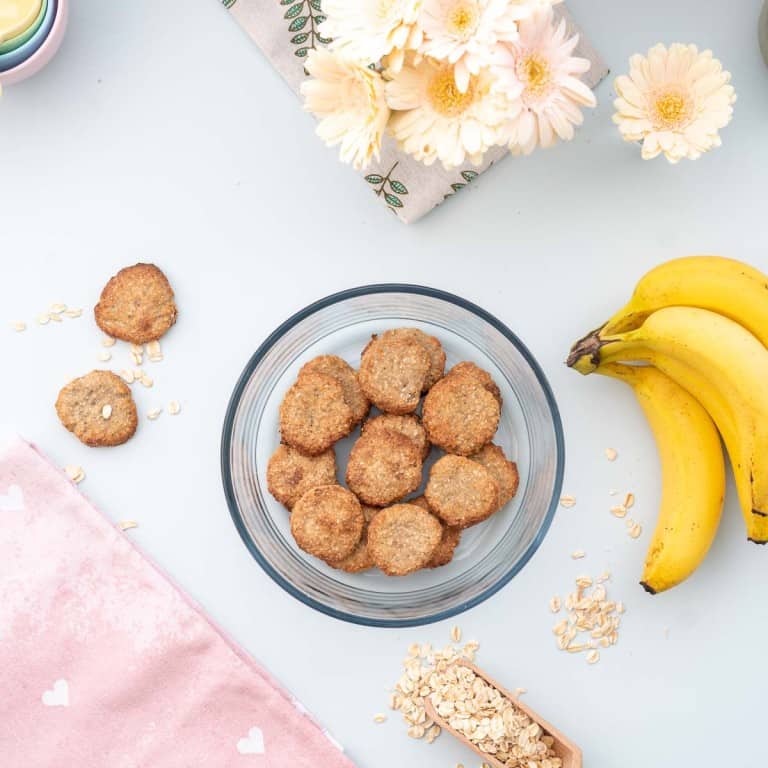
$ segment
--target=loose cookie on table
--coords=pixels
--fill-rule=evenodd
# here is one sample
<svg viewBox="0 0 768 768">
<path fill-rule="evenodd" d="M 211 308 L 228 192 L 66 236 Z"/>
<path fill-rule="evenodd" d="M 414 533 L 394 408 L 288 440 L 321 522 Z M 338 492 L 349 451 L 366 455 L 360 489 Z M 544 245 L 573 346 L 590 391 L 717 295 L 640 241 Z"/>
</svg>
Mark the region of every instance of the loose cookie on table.
<svg viewBox="0 0 768 768">
<path fill-rule="evenodd" d="M 384 506 L 407 495 L 417 489 L 421 483 L 422 463 L 422 453 L 412 439 L 391 430 L 381 429 L 373 432 L 366 432 L 356 441 L 350 453 L 346 474 L 347 485 L 359 498 L 362 502 L 375 506 Z"/>
<path fill-rule="evenodd" d="M 475 376 L 464 373 L 451 373 L 435 384 L 426 396 L 423 407 L 422 421 L 430 441 L 447 452 L 462 455 L 470 455 L 476 452 L 492 439 L 497 430 L 500 417 L 500 406 L 498 400 Z"/>
<path fill-rule="evenodd" d="M 418 407 L 421 395 L 430 367 L 430 357 L 420 343 L 409 339 L 374 337 L 363 352 L 358 377 L 363 391 L 368 399 L 381 410 L 387 413 L 402 414 L 412 413 Z"/>
<path fill-rule="evenodd" d="M 270 458 L 267 469 L 267 488 L 274 498 L 290 510 L 302 495 L 314 487 L 322 485 L 331 485 L 336 483 L 336 459 L 334 450 L 330 449 L 315 456 L 306 455 L 287 445 L 281 444 Z"/>
<path fill-rule="evenodd" d="M 115 446 L 124 443 L 134 435 L 138 424 L 137 411 L 130 388 L 120 377 L 110 371 L 95 370 L 84 376 L 73 380 L 61 389 L 55 405 L 58 416 L 62 424 L 82 442 L 92 447 Z"/>
<path fill-rule="evenodd" d="M 338 485 L 327 485 L 313 488 L 304 494 L 295 504 L 291 516 L 291 531 L 298 546 L 306 552 L 330 563 L 338 562 L 351 555 L 361 541 L 365 520 L 361 506 L 354 494 Z"/>
<path fill-rule="evenodd" d="M 410 415 L 382 414 L 369 419 L 363 424 L 362 433 L 366 435 L 377 434 L 384 430 L 397 432 L 412 440 L 420 452 L 422 459 L 426 459 L 430 450 L 430 445 L 424 428 L 417 416 Z"/>
<path fill-rule="evenodd" d="M 460 542 L 462 529 L 458 527 L 448 525 L 440 521 L 443 529 L 441 540 L 431 558 L 424 568 L 432 569 L 446 565 L 452 561 L 456 549 Z M 426 499 L 423 495 L 410 500 L 407 503 L 417 505 L 430 512 L 432 512 Z"/>
<path fill-rule="evenodd" d="M 465 528 L 483 521 L 495 513 L 499 508 L 499 485 L 491 473 L 481 464 L 461 456 L 447 455 L 438 460 L 432 467 L 425 491 L 425 496 L 429 506 L 436 515 L 448 525 Z"/>
<path fill-rule="evenodd" d="M 351 432 L 355 423 L 352 411 L 344 398 L 343 388 L 337 379 L 325 374 L 309 372 L 302 375 L 287 392 L 280 406 L 280 431 L 284 442 L 302 452 L 312 455 L 320 454 Z"/>
<path fill-rule="evenodd" d="M 467 457 L 482 465 L 491 473 L 498 484 L 500 489 L 499 508 L 502 507 L 516 495 L 519 484 L 519 474 L 516 463 L 508 460 L 500 446 L 489 443 L 477 453 Z"/>
<path fill-rule="evenodd" d="M 96 323 L 103 332 L 109 336 L 137 344 L 143 344 L 158 340 L 176 323 L 177 311 L 173 291 L 164 273 L 154 264 L 139 263 L 133 266 L 122 269 L 108 281 L 102 292 L 94 311 Z"/>
<path fill-rule="evenodd" d="M 443 534 L 443 528 L 438 519 L 417 505 L 406 503 L 384 508 L 374 518 L 368 527 L 368 550 L 375 565 L 389 576 L 403 576 L 426 567 L 440 542 Z"/>
<path fill-rule="evenodd" d="M 381 511 L 380 508 L 364 505 L 362 505 L 362 510 L 365 520 L 362 536 L 360 541 L 352 553 L 342 560 L 335 562 L 328 562 L 334 568 L 349 573 L 360 573 L 371 569 L 375 567 L 368 548 L 368 526 L 372 519 Z"/>
<path fill-rule="evenodd" d="M 393 339 L 402 339 L 416 342 L 422 346 L 429 356 L 430 364 L 422 390 L 424 392 L 428 391 L 444 374 L 446 361 L 446 356 L 441 343 L 437 338 L 431 336 L 416 328 L 398 328 L 386 331 L 381 336 L 382 340 Z"/>
<path fill-rule="evenodd" d="M 311 360 L 302 367 L 299 373 L 299 378 L 308 373 L 319 373 L 333 377 L 340 383 L 344 392 L 344 399 L 351 409 L 355 424 L 361 422 L 367 415 L 370 409 L 370 404 L 360 386 L 357 373 L 346 361 L 336 355 L 322 355 Z"/>
</svg>

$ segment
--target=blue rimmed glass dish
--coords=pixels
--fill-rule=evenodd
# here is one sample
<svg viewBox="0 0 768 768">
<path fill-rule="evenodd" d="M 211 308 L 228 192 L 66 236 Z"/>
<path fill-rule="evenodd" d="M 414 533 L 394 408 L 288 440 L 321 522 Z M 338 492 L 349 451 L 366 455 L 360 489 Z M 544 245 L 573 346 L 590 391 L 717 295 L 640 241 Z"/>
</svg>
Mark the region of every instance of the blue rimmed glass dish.
<svg viewBox="0 0 768 768">
<path fill-rule="evenodd" d="M 386 627 L 415 626 L 445 619 L 483 602 L 506 584 L 523 568 L 541 544 L 554 516 L 560 494 L 564 463 L 563 433 L 557 406 L 545 376 L 530 352 L 511 330 L 493 316 L 462 298 L 426 287 L 390 284 L 361 287 L 335 294 L 313 304 L 290 318 L 267 338 L 248 363 L 233 392 L 224 422 L 221 451 L 223 483 L 232 518 L 247 548 L 263 568 L 288 593 L 317 610 L 340 619 L 366 625 Z M 265 475 L 268 459 L 279 443 L 278 404 L 303 363 L 320 354 L 337 354 L 356 366 L 360 353 L 372 333 L 400 326 L 418 327 L 442 340 L 450 365 L 469 359 L 491 372 L 505 398 L 501 422 L 495 441 L 519 464 L 520 488 L 515 499 L 491 519 L 464 532 L 452 564 L 400 578 L 387 577 L 377 571 L 346 575 L 299 551 L 290 534 L 289 513 L 268 494 Z M 336 446 L 341 477 L 354 435 Z"/>
</svg>

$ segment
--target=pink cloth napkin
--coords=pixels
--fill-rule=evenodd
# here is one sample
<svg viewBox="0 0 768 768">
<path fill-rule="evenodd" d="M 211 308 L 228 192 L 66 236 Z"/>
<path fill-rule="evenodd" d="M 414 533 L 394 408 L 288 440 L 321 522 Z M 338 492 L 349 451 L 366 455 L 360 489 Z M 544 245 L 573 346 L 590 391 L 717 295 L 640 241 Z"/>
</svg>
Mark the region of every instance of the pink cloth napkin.
<svg viewBox="0 0 768 768">
<path fill-rule="evenodd" d="M 0 767 L 9 768 L 355 768 L 336 743 L 264 670 L 232 643 L 116 529 L 79 492 L 64 475 L 30 445 L 16 438 L 0 451 Z"/>
</svg>

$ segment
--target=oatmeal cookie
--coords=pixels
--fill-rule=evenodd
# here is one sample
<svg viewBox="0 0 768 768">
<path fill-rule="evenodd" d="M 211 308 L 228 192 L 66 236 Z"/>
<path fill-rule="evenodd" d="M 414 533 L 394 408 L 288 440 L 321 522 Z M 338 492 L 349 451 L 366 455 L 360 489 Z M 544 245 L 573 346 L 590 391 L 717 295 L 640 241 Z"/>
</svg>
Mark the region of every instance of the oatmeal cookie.
<svg viewBox="0 0 768 768">
<path fill-rule="evenodd" d="M 291 516 L 291 531 L 298 546 L 307 553 L 326 561 L 337 562 L 351 555 L 361 540 L 365 519 L 360 505 L 354 494 L 338 485 L 325 485 L 316 487 L 306 492 L 295 504 Z"/>
<path fill-rule="evenodd" d="M 102 292 L 94 311 L 96 323 L 103 332 L 109 336 L 137 344 L 143 344 L 160 339 L 176 322 L 177 312 L 173 291 L 164 273 L 154 264 L 139 263 L 121 270 L 108 281 Z"/>
<path fill-rule="evenodd" d="M 500 491 L 499 507 L 501 508 L 516 495 L 519 483 L 519 475 L 516 463 L 508 460 L 501 447 L 490 442 L 477 453 L 468 458 L 481 464 L 491 473 L 498 483 Z"/>
<path fill-rule="evenodd" d="M 416 328 L 399 328 L 386 331 L 382 334 L 381 339 L 403 339 L 417 342 L 426 350 L 430 360 L 430 366 L 421 392 L 427 392 L 437 381 L 443 377 L 445 371 L 446 355 L 440 342 L 437 338 L 431 336 Z"/>
<path fill-rule="evenodd" d="M 443 528 L 441 540 L 431 558 L 425 567 L 431 569 L 443 566 L 452 561 L 456 549 L 460 541 L 462 528 L 445 524 L 441 521 L 442 528 Z M 430 512 L 432 511 L 425 497 L 423 495 L 410 500 L 406 503 L 417 505 Z"/>
<path fill-rule="evenodd" d="M 365 520 L 361 539 L 354 551 L 348 557 L 336 562 L 329 562 L 328 564 L 337 569 L 350 573 L 360 573 L 371 569 L 375 567 L 368 550 L 368 526 L 372 519 L 380 512 L 380 508 L 362 505 L 362 509 Z"/>
<path fill-rule="evenodd" d="M 423 460 L 429 455 L 430 445 L 425 430 L 417 416 L 413 415 L 382 414 L 369 419 L 365 423 L 362 430 L 362 434 L 372 434 L 387 430 L 397 432 L 412 440 L 418 449 Z"/>
<path fill-rule="evenodd" d="M 406 575 L 422 568 L 428 563 L 441 541 L 443 529 L 438 519 L 417 505 L 411 504 L 397 504 L 380 511 L 369 525 L 368 534 L 368 550 L 373 561 L 386 575 L 397 576 Z"/>
<path fill-rule="evenodd" d="M 339 381 L 344 391 L 344 399 L 351 409 L 355 424 L 360 422 L 368 415 L 370 404 L 359 384 L 357 372 L 343 359 L 334 355 L 322 355 L 311 360 L 302 367 L 299 373 L 299 378 L 307 373 L 321 373 L 332 377 Z"/>
<path fill-rule="evenodd" d="M 417 489 L 421 483 L 422 463 L 421 452 L 410 438 L 391 430 L 383 429 L 372 432 L 367 432 L 358 439 L 351 450 L 346 475 L 347 486 L 365 503 L 374 506 L 384 506 L 407 495 Z"/>
<path fill-rule="evenodd" d="M 414 412 L 419 404 L 420 398 L 430 367 L 430 358 L 422 345 L 412 340 L 395 338 L 386 338 L 374 336 L 363 352 L 358 376 L 363 391 L 368 399 L 385 413 L 405 414 Z"/>
<path fill-rule="evenodd" d="M 333 448 L 315 456 L 308 456 L 285 444 L 281 444 L 270 458 L 267 469 L 267 483 L 269 491 L 275 499 L 290 510 L 302 495 L 312 488 L 321 485 L 331 485 L 336 483 L 336 458 Z"/>
<path fill-rule="evenodd" d="M 472 362 L 465 361 L 457 364 L 449 371 L 448 375 L 454 374 L 467 374 L 476 378 L 480 384 L 493 395 L 498 402 L 500 407 L 503 405 L 501 393 L 499 388 L 489 373 Z"/>
<path fill-rule="evenodd" d="M 429 506 L 440 519 L 448 525 L 465 528 L 483 521 L 496 512 L 499 507 L 499 484 L 490 472 L 482 465 L 465 457 L 448 455 L 438 460 L 432 467 L 425 494 Z"/>
<path fill-rule="evenodd" d="M 343 387 L 336 378 L 323 374 L 310 372 L 302 375 L 287 392 L 280 406 L 280 431 L 284 442 L 302 452 L 311 455 L 323 453 L 337 441 L 350 433 L 354 426 L 354 418 L 351 410 L 344 398 Z"/>
<path fill-rule="evenodd" d="M 430 441 L 450 453 L 467 456 L 475 453 L 492 439 L 498 427 L 500 416 L 500 404 L 492 393 L 474 376 L 464 373 L 450 373 L 436 384 L 428 393 L 424 401 L 422 421 Z"/>
<path fill-rule="evenodd" d="M 82 377 L 77 378 L 65 385 L 59 393 L 55 406 L 60 422 L 83 443 L 90 446 L 115 446 L 124 443 L 134 435 L 138 424 L 136 407 L 129 387 L 122 378 L 109 371 L 95 370 Z"/>
</svg>

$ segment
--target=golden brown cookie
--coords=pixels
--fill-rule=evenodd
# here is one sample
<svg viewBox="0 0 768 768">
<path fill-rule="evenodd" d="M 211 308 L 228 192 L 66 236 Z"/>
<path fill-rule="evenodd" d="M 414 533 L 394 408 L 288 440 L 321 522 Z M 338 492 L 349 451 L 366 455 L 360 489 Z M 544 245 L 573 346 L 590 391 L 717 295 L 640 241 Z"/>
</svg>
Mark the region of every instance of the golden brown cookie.
<svg viewBox="0 0 768 768">
<path fill-rule="evenodd" d="M 373 434 L 385 430 L 397 432 L 412 440 L 418 449 L 423 459 L 428 456 L 430 449 L 430 444 L 427 438 L 426 432 L 417 416 L 411 415 L 382 414 L 369 419 L 365 423 L 362 430 L 362 434 Z"/>
<path fill-rule="evenodd" d="M 466 361 L 457 364 L 449 371 L 448 375 L 464 373 L 474 377 L 495 397 L 501 407 L 503 404 L 501 393 L 499 388 L 489 373 L 472 362 Z"/>
<path fill-rule="evenodd" d="M 431 558 L 425 567 L 431 569 L 443 566 L 451 562 L 455 551 L 460 541 L 462 528 L 448 525 L 440 521 L 443 529 L 441 540 Z M 432 511 L 425 497 L 423 495 L 410 500 L 406 503 L 417 505 L 430 512 Z"/>
<path fill-rule="evenodd" d="M 430 359 L 422 344 L 408 339 L 386 338 L 374 336 L 363 352 L 358 377 L 362 388 L 367 398 L 381 410 L 387 413 L 404 414 L 414 412 L 419 404 L 420 398 L 430 367 Z"/>
<path fill-rule="evenodd" d="M 70 382 L 61 389 L 55 405 L 58 416 L 62 424 L 82 442 L 90 446 L 115 446 L 124 443 L 134 435 L 137 427 L 137 412 L 130 388 L 122 378 L 109 371 L 95 370 Z"/>
<path fill-rule="evenodd" d="M 323 453 L 337 441 L 350 433 L 354 427 L 354 418 L 351 410 L 344 398 L 343 388 L 337 379 L 324 374 L 308 372 L 302 375 L 286 393 L 280 407 L 280 431 L 284 442 L 302 452 L 311 455 Z"/>
<path fill-rule="evenodd" d="M 516 495 L 519 483 L 519 475 L 516 463 L 508 460 L 500 446 L 490 443 L 468 458 L 481 464 L 491 473 L 498 483 L 500 491 L 499 508 L 503 506 Z"/>
<path fill-rule="evenodd" d="M 176 321 L 177 311 L 173 291 L 164 273 L 154 264 L 139 263 L 122 269 L 108 281 L 102 292 L 94 311 L 96 323 L 103 332 L 109 336 L 137 344 L 143 344 L 160 339 Z"/>
<path fill-rule="evenodd" d="M 500 416 L 500 406 L 498 400 L 475 376 L 464 373 L 451 373 L 436 383 L 426 396 L 423 408 L 422 421 L 430 441 L 450 453 L 467 456 L 475 453 L 492 439 L 498 427 Z"/>
<path fill-rule="evenodd" d="M 328 564 L 337 569 L 350 573 L 358 573 L 372 569 L 374 565 L 368 550 L 367 537 L 368 524 L 381 510 L 376 507 L 362 505 L 362 509 L 365 520 L 362 536 L 360 541 L 351 555 L 337 562 L 329 562 Z"/>
<path fill-rule="evenodd" d="M 410 438 L 391 430 L 381 429 L 363 434 L 355 443 L 350 453 L 346 475 L 346 483 L 362 502 L 375 506 L 384 506 L 407 495 L 417 489 L 421 483 L 422 463 L 421 452 Z"/>
<path fill-rule="evenodd" d="M 398 504 L 381 510 L 370 523 L 368 530 L 368 549 L 374 564 L 389 576 L 402 576 L 423 568 L 430 560 L 442 538 L 443 528 L 438 519 L 416 504 Z"/>
<path fill-rule="evenodd" d="M 450 455 L 445 455 L 433 465 L 425 492 L 426 499 L 430 507 L 437 516 L 448 525 L 465 528 L 485 520 L 499 509 L 499 485 L 491 473 L 482 465 L 465 457 Z"/>
<path fill-rule="evenodd" d="M 399 328 L 386 331 L 382 334 L 381 339 L 403 339 L 417 342 L 426 350 L 430 360 L 430 366 L 422 390 L 424 392 L 428 391 L 437 381 L 443 377 L 445 371 L 446 355 L 440 342 L 436 337 L 431 336 L 416 328 Z"/>
<path fill-rule="evenodd" d="M 331 485 L 336 483 L 336 458 L 333 448 L 315 456 L 308 456 L 285 444 L 281 444 L 270 458 L 267 469 L 267 488 L 274 498 L 290 510 L 302 495 L 312 488 L 321 485 Z"/>
<path fill-rule="evenodd" d="M 319 373 L 328 375 L 338 380 L 344 391 L 344 398 L 352 412 L 355 423 L 361 422 L 367 415 L 370 408 L 370 404 L 359 384 L 357 372 L 343 359 L 334 355 L 322 355 L 311 360 L 302 367 L 299 373 L 299 378 L 306 373 Z"/>
<path fill-rule="evenodd" d="M 326 485 L 316 487 L 306 492 L 295 504 L 291 516 L 291 531 L 298 546 L 306 552 L 325 561 L 336 562 L 351 555 L 361 540 L 365 519 L 360 505 L 354 494 L 338 485 Z"/>
</svg>

